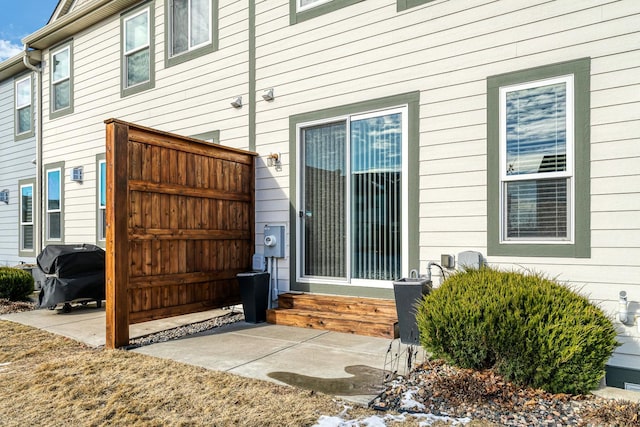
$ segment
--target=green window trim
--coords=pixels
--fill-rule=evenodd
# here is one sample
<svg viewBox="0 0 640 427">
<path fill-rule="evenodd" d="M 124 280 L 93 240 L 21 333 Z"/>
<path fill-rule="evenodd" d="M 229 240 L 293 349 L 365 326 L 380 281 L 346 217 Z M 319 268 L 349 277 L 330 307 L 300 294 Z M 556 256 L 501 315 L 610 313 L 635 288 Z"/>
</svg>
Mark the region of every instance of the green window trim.
<svg viewBox="0 0 640 427">
<path fill-rule="evenodd" d="M 74 111 L 74 82 L 73 51 L 73 40 L 69 40 L 49 50 L 49 60 L 50 68 L 49 79 L 50 101 L 50 112 L 49 116 L 50 120 L 58 118 L 65 115 L 72 114 Z M 54 88 L 53 65 L 54 64 L 53 59 L 56 54 L 68 48 L 69 50 L 69 75 L 67 79 L 69 82 L 69 104 L 67 107 L 55 110 Z"/>
<path fill-rule="evenodd" d="M 575 60 L 488 77 L 487 82 L 487 255 L 499 256 L 589 258 L 591 254 L 590 205 L 590 57 Z M 575 188 L 573 212 L 574 230 L 574 239 L 572 243 L 501 243 L 500 238 L 500 217 L 501 213 L 500 194 L 500 166 L 499 91 L 501 87 L 548 79 L 572 74 L 574 78 L 574 174 Z"/>
<path fill-rule="evenodd" d="M 300 12 L 297 9 L 297 0 L 290 0 L 290 25 L 302 22 L 340 9 L 360 2 L 365 0 L 333 0 L 305 10 Z"/>
<path fill-rule="evenodd" d="M 417 268 L 419 263 L 419 124 L 420 92 L 417 91 L 376 99 L 310 112 L 289 116 L 289 133 L 290 167 L 290 194 L 297 195 L 298 159 L 298 124 L 330 119 L 335 117 L 388 109 L 407 104 L 408 140 L 408 179 L 409 193 L 407 202 L 409 222 L 408 249 L 409 249 L 408 262 L 409 268 Z M 325 293 L 380 298 L 393 298 L 393 289 L 319 283 L 297 282 L 297 248 L 290 250 L 290 288 L 295 291 Z M 298 214 L 297 206 L 293 202 L 290 206 L 290 242 L 297 242 L 298 238 L 297 234 Z"/>
<path fill-rule="evenodd" d="M 96 155 L 96 245 L 106 249 L 106 231 L 105 234 L 104 239 L 101 239 L 102 214 L 101 210 L 101 191 L 102 185 L 101 176 L 101 172 L 100 168 L 101 164 L 106 164 L 106 156 L 105 152 L 100 154 Z M 104 209 L 106 212 L 106 203 Z"/>
<path fill-rule="evenodd" d="M 13 109 L 14 107 L 14 140 L 17 141 L 24 140 L 35 136 L 35 117 L 34 110 L 35 104 L 34 99 L 35 85 L 33 72 L 16 77 L 14 80 L 14 97 L 15 99 Z M 19 110 L 26 108 L 27 105 L 18 107 L 18 85 L 28 79 L 30 83 L 30 103 L 28 106 L 30 109 L 29 126 L 30 126 L 29 130 L 23 132 L 19 132 Z"/>
<path fill-rule="evenodd" d="M 45 185 L 44 200 L 45 205 L 43 209 L 45 217 L 44 224 L 44 244 L 60 244 L 64 243 L 64 223 L 65 225 L 64 214 L 65 174 L 65 162 L 58 162 L 45 165 L 44 181 Z M 47 206 L 48 202 L 49 187 L 48 178 L 48 173 L 57 169 L 60 169 L 60 174 L 59 201 L 60 205 L 59 209 L 60 215 L 60 239 L 49 239 L 49 220 L 48 215 L 49 211 Z"/>
<path fill-rule="evenodd" d="M 37 208 L 37 199 L 35 191 L 36 185 L 36 178 L 30 178 L 28 179 L 23 179 L 18 181 L 19 197 L 19 207 L 18 211 L 19 217 L 19 238 L 18 255 L 21 257 L 32 257 L 36 255 L 36 239 L 37 231 L 36 227 L 37 221 L 36 222 Z M 26 224 L 32 226 L 32 245 L 33 249 L 23 249 L 23 241 L 24 235 L 23 226 L 25 225 L 22 220 L 23 216 L 22 215 L 23 210 L 22 203 L 22 188 L 31 186 L 32 192 L 31 220 L 30 224 Z"/>
<path fill-rule="evenodd" d="M 191 136 L 192 138 L 201 140 L 215 144 L 220 144 L 220 132 L 219 130 L 216 130 L 212 131 L 198 134 Z"/>
<path fill-rule="evenodd" d="M 171 0 L 165 0 L 165 9 L 164 18 L 165 34 L 164 38 L 165 43 L 164 56 L 165 68 L 169 68 L 176 65 L 184 63 L 198 57 L 217 51 L 219 48 L 219 31 L 218 19 L 219 9 L 219 0 L 211 0 L 211 40 L 208 44 L 195 48 L 174 56 L 171 55 L 171 32 L 167 29 L 171 29 Z"/>
<path fill-rule="evenodd" d="M 155 9 L 153 8 L 154 2 L 148 1 L 121 14 L 120 23 L 120 74 L 121 98 L 136 94 L 151 89 L 155 88 Z M 128 18 L 143 11 L 144 9 L 148 9 L 149 47 L 149 77 L 148 81 L 128 87 L 126 86 L 127 72 L 125 53 L 125 23 Z"/>
<path fill-rule="evenodd" d="M 425 4 L 433 1 L 435 0 L 397 0 L 397 11 L 400 12 L 410 8 Z"/>
</svg>

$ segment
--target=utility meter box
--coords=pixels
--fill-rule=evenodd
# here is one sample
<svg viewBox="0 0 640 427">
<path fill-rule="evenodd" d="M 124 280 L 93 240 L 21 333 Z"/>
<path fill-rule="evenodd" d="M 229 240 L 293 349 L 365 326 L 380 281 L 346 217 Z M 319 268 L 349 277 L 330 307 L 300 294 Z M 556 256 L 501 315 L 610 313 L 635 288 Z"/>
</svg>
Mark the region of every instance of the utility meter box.
<svg viewBox="0 0 640 427">
<path fill-rule="evenodd" d="M 285 226 L 272 226 L 266 225 L 264 229 L 264 257 L 267 258 L 273 257 L 278 258 L 284 258 L 285 254 Z"/>
</svg>

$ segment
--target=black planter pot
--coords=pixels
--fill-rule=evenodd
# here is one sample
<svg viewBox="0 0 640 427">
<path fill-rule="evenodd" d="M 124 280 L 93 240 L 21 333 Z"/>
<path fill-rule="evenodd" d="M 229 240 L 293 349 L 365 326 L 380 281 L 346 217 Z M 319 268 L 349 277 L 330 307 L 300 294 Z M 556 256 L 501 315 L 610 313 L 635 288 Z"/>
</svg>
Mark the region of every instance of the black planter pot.
<svg viewBox="0 0 640 427">
<path fill-rule="evenodd" d="M 236 274 L 239 285 L 244 314 L 246 323 L 258 323 L 266 321 L 266 311 L 268 306 L 269 290 L 269 284 L 270 276 L 268 272 L 249 272 Z"/>
<path fill-rule="evenodd" d="M 400 337 L 400 341 L 405 344 L 419 345 L 419 332 L 416 319 L 416 307 L 423 297 L 429 293 L 431 289 L 431 281 L 423 278 L 404 278 L 393 282 Z"/>
</svg>

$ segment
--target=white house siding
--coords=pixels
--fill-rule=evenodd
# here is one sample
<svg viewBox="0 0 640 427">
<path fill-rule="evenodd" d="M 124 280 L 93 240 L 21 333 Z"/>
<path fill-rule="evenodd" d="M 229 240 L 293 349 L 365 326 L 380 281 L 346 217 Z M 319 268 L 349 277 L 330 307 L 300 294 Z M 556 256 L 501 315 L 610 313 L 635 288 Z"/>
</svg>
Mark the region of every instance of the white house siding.
<svg viewBox="0 0 640 427">
<path fill-rule="evenodd" d="M 257 1 L 257 92 L 273 86 L 277 98 L 273 102 L 257 102 L 257 151 L 263 156 L 275 151 L 282 154 L 282 169 L 258 167 L 256 187 L 256 242 L 261 242 L 261 229 L 266 224 L 285 223 L 289 229 L 289 208 L 296 195 L 289 192 L 289 165 L 296 160 L 289 157 L 289 116 L 412 91 L 420 91 L 420 227 L 420 268 L 423 273 L 429 261 L 440 261 L 440 254 L 456 254 L 467 249 L 487 253 L 487 77 L 494 75 L 586 57 L 591 57 L 591 257 L 585 259 L 488 256 L 487 263 L 506 269 L 534 269 L 578 288 L 612 315 L 617 309 L 618 291 L 625 290 L 633 303 L 630 307 L 640 316 L 640 140 L 640 1 L 589 0 L 573 1 L 523 0 L 438 0 L 397 13 L 395 0 L 367 0 L 291 26 L 288 0 Z M 640 335 L 637 328 L 617 324 L 624 345 L 618 349 L 610 364 L 637 369 L 640 364 Z M 286 259 L 280 262 L 279 278 L 286 289 L 289 284 L 289 255 L 296 245 L 290 241 Z"/>
<path fill-rule="evenodd" d="M 195 135 L 220 129 L 221 144 L 248 149 L 247 108 L 235 109 L 229 104 L 234 96 L 241 95 L 247 100 L 248 12 L 245 2 L 219 0 L 219 50 L 166 69 L 164 59 L 164 0 L 155 0 L 155 88 L 121 98 L 120 75 L 120 16 L 115 16 L 73 36 L 74 102 L 74 113 L 50 120 L 45 110 L 44 126 L 43 164 L 65 161 L 64 223 L 64 243 L 96 243 L 96 155 L 105 152 L 105 119 L 114 118 L 185 135 Z M 80 183 L 70 181 L 70 169 L 78 166 L 84 167 L 84 181 Z M 48 107 L 50 101 L 49 78 L 46 76 L 43 91 L 43 104 Z M 44 75 L 49 76 L 50 69 L 47 63 Z M 49 51 L 44 51 L 44 57 L 48 59 Z"/>
<path fill-rule="evenodd" d="M 32 161 L 36 156 L 36 146 L 35 137 L 21 140 L 15 142 L 15 112 L 14 79 L 8 79 L 0 82 L 0 190 L 9 189 L 9 204 L 0 201 L 0 266 L 17 264 L 21 261 L 29 263 L 34 262 L 34 257 L 19 257 L 19 209 L 20 197 L 18 180 L 36 178 L 36 168 Z M 34 112 L 37 108 L 37 103 L 33 102 Z M 34 187 L 34 200 L 36 200 Z"/>
</svg>

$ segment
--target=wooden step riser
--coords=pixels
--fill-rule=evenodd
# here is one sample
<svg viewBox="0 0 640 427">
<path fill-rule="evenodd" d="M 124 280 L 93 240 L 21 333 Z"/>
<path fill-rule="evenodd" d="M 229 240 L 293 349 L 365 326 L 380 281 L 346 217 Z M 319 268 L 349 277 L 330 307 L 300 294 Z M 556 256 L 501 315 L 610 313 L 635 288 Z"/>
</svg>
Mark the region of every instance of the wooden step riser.
<svg viewBox="0 0 640 427">
<path fill-rule="evenodd" d="M 347 313 L 362 316 L 366 316 L 385 317 L 391 319 L 397 319 L 397 314 L 394 300 L 388 300 L 362 299 L 340 297 L 320 296 L 315 296 L 283 294 L 279 298 L 278 303 L 278 307 L 282 308 L 306 310 L 321 312 L 323 311 L 341 313 Z"/>
<path fill-rule="evenodd" d="M 398 337 L 397 323 L 390 323 L 386 322 L 380 323 L 368 322 L 350 319 L 342 319 L 325 316 L 321 313 L 307 312 L 303 314 L 295 313 L 291 313 L 288 309 L 267 310 L 267 322 L 269 323 L 281 325 L 332 331 L 392 339 Z"/>
</svg>

